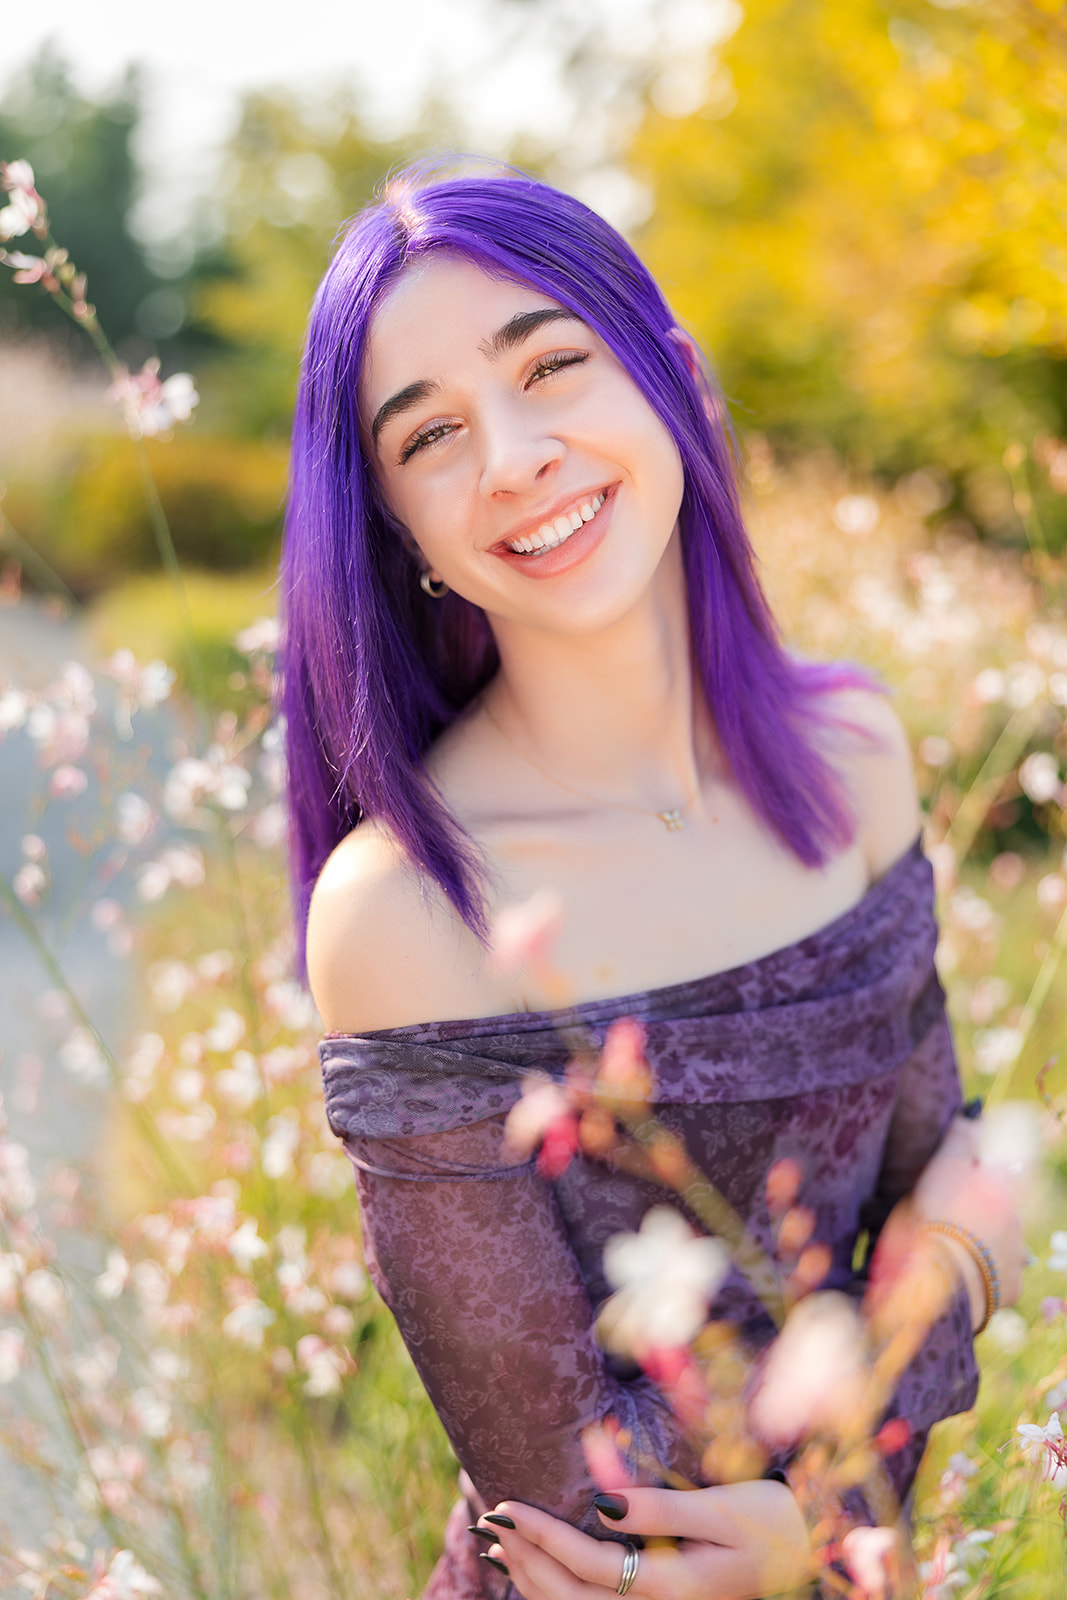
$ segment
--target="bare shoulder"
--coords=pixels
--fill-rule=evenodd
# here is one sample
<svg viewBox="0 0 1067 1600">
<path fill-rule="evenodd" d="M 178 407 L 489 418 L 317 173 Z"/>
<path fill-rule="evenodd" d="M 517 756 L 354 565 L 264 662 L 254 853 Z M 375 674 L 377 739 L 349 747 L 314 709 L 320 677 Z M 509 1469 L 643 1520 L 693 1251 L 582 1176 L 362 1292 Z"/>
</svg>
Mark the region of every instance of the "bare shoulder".
<svg viewBox="0 0 1067 1600">
<path fill-rule="evenodd" d="M 872 881 L 882 876 L 911 845 L 922 825 L 910 746 L 905 729 L 888 696 L 875 690 L 851 688 L 838 691 L 832 696 L 834 720 L 858 730 L 861 736 L 836 745 L 836 758 L 845 777 L 856 812 L 859 836 Z"/>
<path fill-rule="evenodd" d="M 309 911 L 306 946 L 308 981 L 326 1031 L 358 1033 L 434 1020 L 493 1013 L 492 977 L 486 975 L 482 948 L 439 889 L 416 871 L 388 829 L 367 820 L 343 840 L 328 859 L 314 888 Z"/>
</svg>

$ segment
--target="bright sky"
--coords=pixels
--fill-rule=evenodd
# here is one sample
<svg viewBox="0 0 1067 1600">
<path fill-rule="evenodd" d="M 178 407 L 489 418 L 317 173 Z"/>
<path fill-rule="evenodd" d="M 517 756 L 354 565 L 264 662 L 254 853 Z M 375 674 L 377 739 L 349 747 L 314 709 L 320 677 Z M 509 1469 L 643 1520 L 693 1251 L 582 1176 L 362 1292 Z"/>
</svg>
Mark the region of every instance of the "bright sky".
<svg viewBox="0 0 1067 1600">
<path fill-rule="evenodd" d="M 504 30 L 544 14 L 535 0 L 350 0 L 262 0 L 254 7 L 231 0 L 181 0 L 178 5 L 149 0 L 49 0 L 39 8 L 10 0 L 4 7 L 0 87 L 50 38 L 70 62 L 80 86 L 96 93 L 114 84 L 130 61 L 146 64 L 149 77 L 142 157 L 166 193 L 169 219 L 183 200 L 210 187 L 213 154 L 231 126 L 240 90 L 278 84 L 309 88 L 354 84 L 374 122 L 386 133 L 402 130 L 429 89 L 441 93 L 463 110 L 468 122 L 468 148 L 497 153 L 517 129 L 554 137 L 573 114 L 559 72 L 568 40 L 525 31 L 523 48 L 500 54 Z M 637 55 L 654 44 L 653 10 L 682 56 L 715 36 L 733 0 L 612 0 L 574 0 L 578 10 L 610 18 L 612 38 Z"/>
</svg>

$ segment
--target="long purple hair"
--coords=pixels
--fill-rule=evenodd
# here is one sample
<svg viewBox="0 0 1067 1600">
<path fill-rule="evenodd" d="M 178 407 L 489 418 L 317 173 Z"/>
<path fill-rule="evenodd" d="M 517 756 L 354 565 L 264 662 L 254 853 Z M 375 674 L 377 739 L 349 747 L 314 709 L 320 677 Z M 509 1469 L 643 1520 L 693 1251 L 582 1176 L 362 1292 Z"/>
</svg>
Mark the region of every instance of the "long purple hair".
<svg viewBox="0 0 1067 1600">
<path fill-rule="evenodd" d="M 499 661 L 485 614 L 452 592 L 439 602 L 422 594 L 414 550 L 380 498 L 361 443 L 356 395 L 371 316 L 407 265 L 437 250 L 460 254 L 492 274 L 522 281 L 575 313 L 605 340 L 678 444 L 685 480 L 681 525 L 694 663 L 736 780 L 756 813 L 808 866 L 822 864 L 854 837 L 854 819 L 841 783 L 816 742 L 829 721 L 825 692 L 862 679 L 855 668 L 802 663 L 785 652 L 759 582 L 740 509 L 726 409 L 706 370 L 695 370 L 656 282 L 620 235 L 580 201 L 519 173 L 494 171 L 462 176 L 428 176 L 416 168 L 400 174 L 348 227 L 321 284 L 311 314 L 297 402 L 282 570 L 282 708 L 286 719 L 291 863 L 300 956 L 311 889 L 329 853 L 363 817 L 382 818 L 417 867 L 437 881 L 461 917 L 480 937 L 485 935 L 483 882 L 477 850 L 424 775 L 425 751 L 491 678 Z"/>
</svg>

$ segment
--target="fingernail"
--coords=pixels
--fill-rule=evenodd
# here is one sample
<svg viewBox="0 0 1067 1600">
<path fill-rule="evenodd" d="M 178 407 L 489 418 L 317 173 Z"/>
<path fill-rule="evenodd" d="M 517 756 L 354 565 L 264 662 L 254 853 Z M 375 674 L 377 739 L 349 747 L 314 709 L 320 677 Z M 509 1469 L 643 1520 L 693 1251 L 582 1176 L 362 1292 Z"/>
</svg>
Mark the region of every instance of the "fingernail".
<svg viewBox="0 0 1067 1600">
<path fill-rule="evenodd" d="M 776 1481 L 784 1485 L 788 1485 L 788 1481 L 784 1470 L 778 1467 L 770 1467 L 764 1472 L 763 1476 L 764 1480 L 771 1481 Z"/>
<path fill-rule="evenodd" d="M 970 1100 L 962 1107 L 961 1115 L 969 1120 L 976 1120 L 982 1115 L 983 1109 L 983 1097 L 977 1096 Z"/>
<path fill-rule="evenodd" d="M 492 1542 L 497 1538 L 496 1534 L 493 1530 L 484 1528 L 476 1525 L 471 1525 L 466 1529 L 470 1534 L 476 1537 Z"/>
<path fill-rule="evenodd" d="M 620 1521 L 628 1515 L 628 1502 L 625 1497 L 616 1494 L 602 1493 L 593 1497 L 593 1505 L 602 1515 L 613 1521 Z"/>
<path fill-rule="evenodd" d="M 512 1519 L 504 1514 L 494 1513 L 486 1513 L 483 1520 L 496 1526 L 515 1531 L 516 1525 Z"/>
<path fill-rule="evenodd" d="M 479 1552 L 479 1559 L 484 1560 L 504 1575 L 510 1576 L 509 1568 L 501 1561 L 485 1552 Z"/>
</svg>

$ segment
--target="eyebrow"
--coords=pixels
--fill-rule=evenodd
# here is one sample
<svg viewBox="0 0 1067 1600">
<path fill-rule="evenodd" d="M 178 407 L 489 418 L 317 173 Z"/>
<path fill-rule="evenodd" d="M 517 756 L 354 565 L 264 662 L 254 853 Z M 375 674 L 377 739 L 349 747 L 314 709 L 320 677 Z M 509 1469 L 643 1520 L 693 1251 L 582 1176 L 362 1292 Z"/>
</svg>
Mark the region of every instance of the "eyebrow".
<svg viewBox="0 0 1067 1600">
<path fill-rule="evenodd" d="M 545 307 L 518 313 L 492 335 L 489 341 L 483 341 L 480 348 L 491 358 L 517 346 L 523 342 L 542 326 L 558 320 L 581 321 L 577 314 L 562 307 Z"/>
<path fill-rule="evenodd" d="M 520 345 L 542 326 L 561 320 L 581 322 L 577 314 L 560 307 L 544 307 L 518 313 L 479 346 L 488 358 L 493 359 L 503 353 Z M 442 387 L 437 381 L 424 379 L 412 383 L 388 398 L 377 411 L 371 425 L 371 438 L 376 447 L 381 430 L 393 418 L 416 407 Z"/>
<path fill-rule="evenodd" d="M 376 413 L 371 426 L 371 438 L 376 446 L 383 427 L 394 417 L 412 409 L 421 403 L 440 388 L 439 384 L 430 380 L 418 380 L 400 390 L 386 400 Z"/>
</svg>

